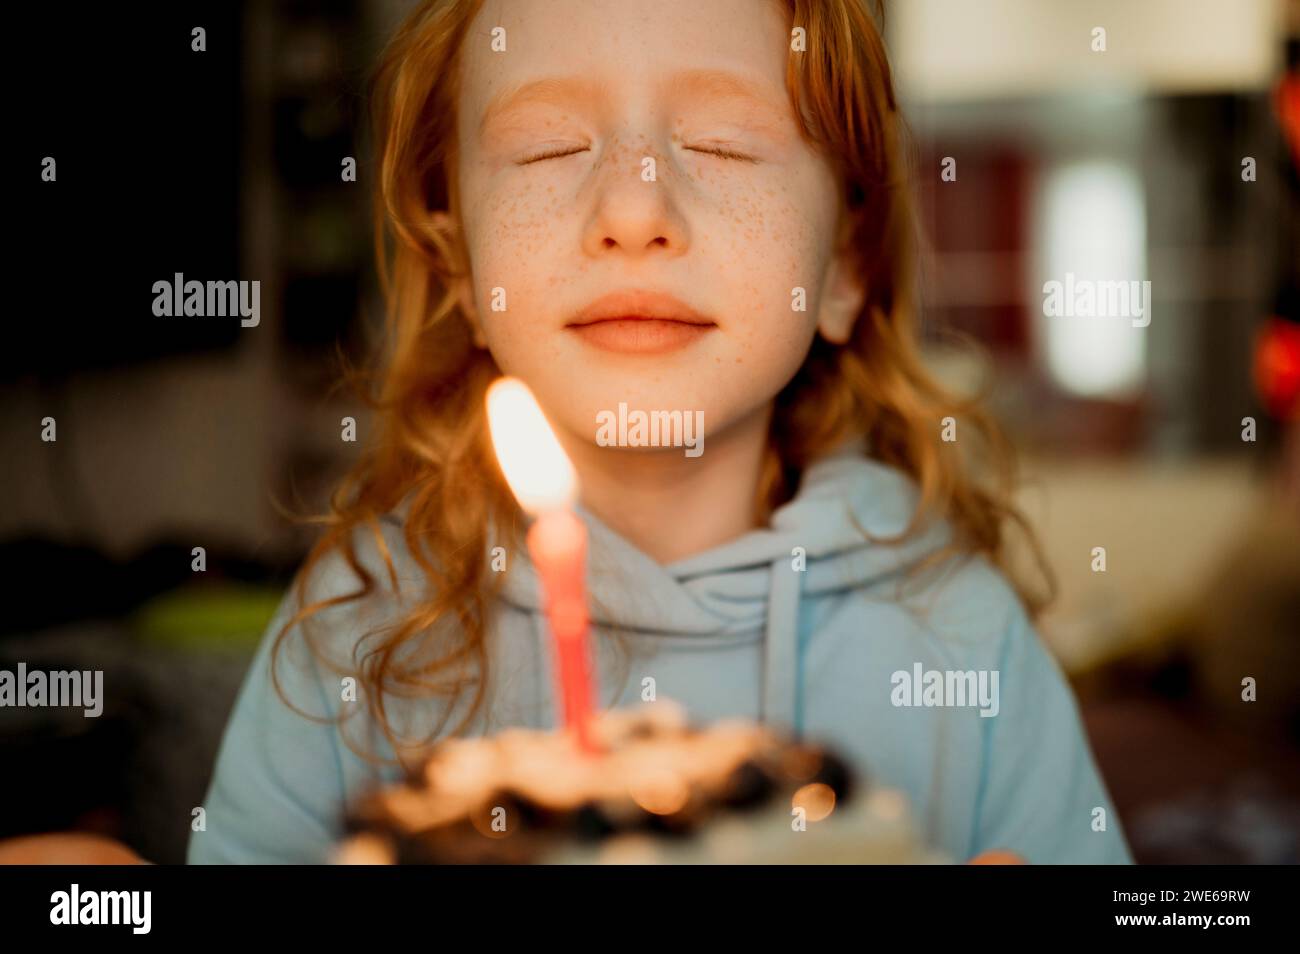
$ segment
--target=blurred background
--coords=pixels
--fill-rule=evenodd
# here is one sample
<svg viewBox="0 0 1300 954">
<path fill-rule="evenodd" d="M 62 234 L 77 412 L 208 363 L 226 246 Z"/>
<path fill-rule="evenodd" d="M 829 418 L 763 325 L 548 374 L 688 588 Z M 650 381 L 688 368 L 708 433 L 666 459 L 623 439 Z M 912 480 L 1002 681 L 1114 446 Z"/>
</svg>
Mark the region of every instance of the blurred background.
<svg viewBox="0 0 1300 954">
<path fill-rule="evenodd" d="M 1059 580 L 1059 596 L 1039 628 L 1075 684 L 1096 755 L 1139 862 L 1296 862 L 1300 846 L 1300 0 L 894 0 L 885 29 L 914 142 L 927 255 L 923 325 L 930 361 L 954 387 L 991 386 L 990 401 L 1022 452 L 1023 498 Z M 362 91 L 377 51 L 409 2 L 227 0 L 77 13 L 16 7 L 12 32 L 31 59 L 18 79 L 21 147 L 11 151 L 16 266 L 6 274 L 14 309 L 0 353 L 1 553 L 10 609 L 0 624 L 0 668 L 101 669 L 111 691 L 97 720 L 76 709 L 0 708 L 0 763 L 24 782 L 0 786 L 0 837 L 72 829 L 110 834 L 154 862 L 183 862 L 192 807 L 201 804 L 223 726 L 253 649 L 312 538 L 282 511 L 318 511 L 359 446 L 339 440 L 344 415 L 366 430 L 365 408 L 334 386 L 337 354 L 363 359 L 382 319 L 374 268 Z M 261 324 L 244 329 L 236 319 L 165 321 L 151 315 L 151 285 L 178 272 L 197 280 L 260 279 Z M 1083 279 L 1151 281 L 1150 322 L 1045 316 L 1043 284 L 1069 273 Z M 57 158 L 57 187 L 35 174 L 45 156 Z M 192 547 L 206 548 L 207 572 L 191 571 Z M 193 27 L 205 27 L 207 52 L 190 51 Z M 341 182 L 341 162 L 356 157 L 357 182 Z M 41 440 L 43 417 L 57 420 L 57 441 Z M 1257 680 L 1257 702 L 1242 702 L 1244 678 Z M 979 343 L 980 355 L 954 346 L 954 334 Z M 1106 570 L 1095 570 L 1094 547 L 1106 548 Z"/>
</svg>

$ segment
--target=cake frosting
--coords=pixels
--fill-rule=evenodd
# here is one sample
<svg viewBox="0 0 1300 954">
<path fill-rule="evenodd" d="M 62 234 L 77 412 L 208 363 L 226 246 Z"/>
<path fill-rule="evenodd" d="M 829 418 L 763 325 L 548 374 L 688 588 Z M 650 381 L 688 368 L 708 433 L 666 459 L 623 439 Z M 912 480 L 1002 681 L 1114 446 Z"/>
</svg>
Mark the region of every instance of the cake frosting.
<svg viewBox="0 0 1300 954">
<path fill-rule="evenodd" d="M 690 723 L 679 705 L 665 699 L 636 708 L 603 710 L 594 715 L 591 728 L 598 752 L 580 750 L 573 733 L 510 728 L 488 737 L 443 739 L 406 782 L 377 789 L 349 807 L 335 862 L 348 864 L 539 863 L 927 863 L 944 861 L 917 841 L 903 796 L 860 777 L 826 746 L 794 740 L 758 723 L 734 718 L 699 727 Z"/>
</svg>

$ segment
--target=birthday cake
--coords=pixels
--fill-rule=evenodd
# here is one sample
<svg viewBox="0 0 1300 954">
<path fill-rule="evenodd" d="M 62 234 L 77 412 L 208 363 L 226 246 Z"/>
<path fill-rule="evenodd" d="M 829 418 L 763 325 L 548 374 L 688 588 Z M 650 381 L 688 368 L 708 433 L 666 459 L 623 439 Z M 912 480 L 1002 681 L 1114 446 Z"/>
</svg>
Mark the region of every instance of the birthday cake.
<svg viewBox="0 0 1300 954">
<path fill-rule="evenodd" d="M 593 715 L 590 729 L 595 751 L 583 751 L 571 733 L 511 728 L 490 737 L 442 740 L 406 782 L 376 789 L 347 808 L 344 837 L 332 857 L 339 864 L 884 863 L 942 863 L 948 859 L 923 847 L 915 835 L 902 794 L 869 782 L 824 746 L 796 741 L 758 724 L 736 718 L 701 727 L 689 723 L 679 705 L 664 700 L 638 708 L 604 710 Z"/>
</svg>

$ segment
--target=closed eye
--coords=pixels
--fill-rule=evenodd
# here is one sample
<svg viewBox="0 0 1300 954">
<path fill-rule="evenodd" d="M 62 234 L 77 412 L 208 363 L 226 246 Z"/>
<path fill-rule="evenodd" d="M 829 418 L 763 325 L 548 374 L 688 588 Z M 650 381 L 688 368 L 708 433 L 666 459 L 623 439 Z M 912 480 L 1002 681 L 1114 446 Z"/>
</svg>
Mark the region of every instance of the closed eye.
<svg viewBox="0 0 1300 954">
<path fill-rule="evenodd" d="M 548 159 L 562 157 L 579 153 L 589 148 L 588 147 L 562 147 L 539 154 L 519 161 L 517 164 L 522 165 L 538 162 Z"/>
<path fill-rule="evenodd" d="M 564 157 L 586 151 L 589 147 L 561 147 L 518 161 L 519 166 L 551 159 Z M 717 156 L 721 158 L 752 163 L 759 161 L 753 157 L 722 147 L 711 148 L 693 147 L 685 147 L 691 151 Z"/>
<path fill-rule="evenodd" d="M 721 147 L 712 148 L 690 147 L 685 147 L 689 150 L 718 156 L 722 158 L 753 163 L 759 161 L 753 157 Z"/>
</svg>

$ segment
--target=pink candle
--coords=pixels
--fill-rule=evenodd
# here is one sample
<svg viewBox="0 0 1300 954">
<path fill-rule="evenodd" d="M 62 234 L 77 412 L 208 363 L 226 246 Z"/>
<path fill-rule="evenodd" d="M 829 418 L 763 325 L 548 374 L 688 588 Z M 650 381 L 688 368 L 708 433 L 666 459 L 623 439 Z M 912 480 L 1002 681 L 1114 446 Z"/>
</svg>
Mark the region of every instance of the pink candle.
<svg viewBox="0 0 1300 954">
<path fill-rule="evenodd" d="M 528 532 L 529 551 L 542 583 L 548 620 L 554 641 L 556 668 L 556 691 L 561 703 L 564 724 L 576 730 L 580 746 L 587 751 L 594 751 L 596 747 L 590 735 L 590 718 L 593 707 L 592 692 L 593 683 L 588 653 L 588 619 L 584 578 L 587 534 L 585 526 L 570 509 L 552 511 L 539 516 Z"/>
<path fill-rule="evenodd" d="M 589 725 L 594 706 L 594 679 L 590 664 L 585 577 L 587 540 L 586 527 L 571 509 L 577 492 L 576 474 L 527 387 L 517 379 L 501 378 L 489 388 L 487 396 L 489 424 L 498 462 L 522 508 L 537 517 L 527 535 L 529 553 L 539 578 L 554 649 L 555 692 L 558 723 L 575 733 L 580 750 L 593 754 L 599 751 Z"/>
</svg>

